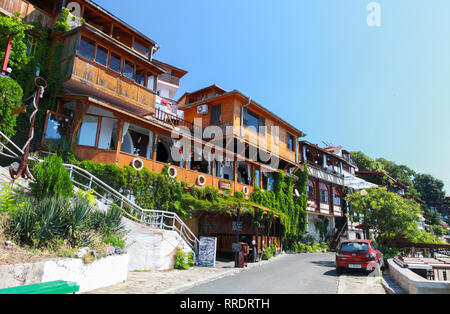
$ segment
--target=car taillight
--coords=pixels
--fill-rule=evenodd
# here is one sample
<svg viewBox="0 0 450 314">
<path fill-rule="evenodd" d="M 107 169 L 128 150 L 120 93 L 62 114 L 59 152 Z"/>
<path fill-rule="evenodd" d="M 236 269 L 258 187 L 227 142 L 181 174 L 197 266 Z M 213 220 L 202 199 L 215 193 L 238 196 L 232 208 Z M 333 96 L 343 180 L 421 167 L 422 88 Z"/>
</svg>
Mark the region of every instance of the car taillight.
<svg viewBox="0 0 450 314">
<path fill-rule="evenodd" d="M 368 254 L 367 253 L 365 257 L 368 259 L 376 259 L 376 254 L 372 253 Z"/>
</svg>

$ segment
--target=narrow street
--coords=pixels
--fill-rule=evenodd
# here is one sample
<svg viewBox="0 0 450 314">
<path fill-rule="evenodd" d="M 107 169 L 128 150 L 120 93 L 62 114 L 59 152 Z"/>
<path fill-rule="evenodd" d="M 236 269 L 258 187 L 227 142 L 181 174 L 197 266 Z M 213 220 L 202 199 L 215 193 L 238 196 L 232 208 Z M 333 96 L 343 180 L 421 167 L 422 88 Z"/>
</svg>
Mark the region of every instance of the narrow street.
<svg viewBox="0 0 450 314">
<path fill-rule="evenodd" d="M 189 289 L 179 292 L 183 294 L 336 294 L 338 290 L 338 282 L 339 278 L 335 269 L 334 254 L 301 254 L 299 255 L 290 255 L 272 263 L 250 269 L 230 277 L 224 278 Z"/>
</svg>

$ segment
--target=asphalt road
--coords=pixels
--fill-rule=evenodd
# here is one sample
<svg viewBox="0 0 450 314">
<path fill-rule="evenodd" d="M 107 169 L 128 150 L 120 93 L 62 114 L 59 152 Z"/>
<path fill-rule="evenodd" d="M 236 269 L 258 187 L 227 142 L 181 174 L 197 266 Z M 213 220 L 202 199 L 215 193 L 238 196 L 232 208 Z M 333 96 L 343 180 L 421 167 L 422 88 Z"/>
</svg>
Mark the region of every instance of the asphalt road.
<svg viewBox="0 0 450 314">
<path fill-rule="evenodd" d="M 290 255 L 262 266 L 252 268 L 233 276 L 224 278 L 180 292 L 186 294 L 336 294 L 338 289 L 338 276 L 335 269 L 335 254 L 301 254 L 299 255 Z"/>
</svg>

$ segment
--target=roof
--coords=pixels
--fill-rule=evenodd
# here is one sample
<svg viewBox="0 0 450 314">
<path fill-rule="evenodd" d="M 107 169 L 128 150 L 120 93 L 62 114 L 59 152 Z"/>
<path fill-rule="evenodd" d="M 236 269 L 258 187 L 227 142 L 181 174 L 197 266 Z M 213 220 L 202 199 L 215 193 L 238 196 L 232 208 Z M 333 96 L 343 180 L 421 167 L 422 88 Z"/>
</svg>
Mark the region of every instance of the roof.
<svg viewBox="0 0 450 314">
<path fill-rule="evenodd" d="M 348 161 L 342 157 L 338 155 L 336 155 L 329 151 L 325 149 L 320 147 L 316 144 L 313 144 L 307 141 L 300 141 L 301 144 L 306 144 L 306 145 L 311 147 L 331 156 L 352 166 L 352 167 L 354 166 L 350 164 L 349 161 Z"/>
<path fill-rule="evenodd" d="M 81 1 L 92 6 L 106 15 L 110 18 L 121 24 L 126 28 L 148 41 L 152 43 L 156 48 L 159 48 L 159 45 L 153 40 L 125 22 L 99 5 L 94 2 L 90 0 L 79 0 Z"/>
<path fill-rule="evenodd" d="M 204 88 L 192 93 L 186 93 L 179 99 L 181 100 L 185 95 L 189 94 L 193 94 L 198 92 L 204 90 L 214 87 L 225 91 L 225 93 L 216 96 L 201 100 L 200 101 L 184 105 L 184 106 L 180 107 L 181 110 L 186 109 L 197 106 L 203 103 L 229 96 L 234 95 L 238 95 L 242 97 L 250 100 L 251 98 L 247 96 L 241 92 L 237 90 L 232 90 L 234 91 L 227 92 L 218 86 L 217 85 L 213 85 L 206 88 Z M 300 137 L 305 137 L 306 134 L 299 130 L 291 124 L 286 121 L 266 108 L 255 101 L 251 100 L 251 103 L 255 105 L 276 119 L 280 121 L 299 134 L 300 134 Z"/>
<path fill-rule="evenodd" d="M 183 97 L 184 98 L 186 95 L 190 95 L 195 94 L 199 92 L 213 88 L 214 88 L 224 93 L 224 94 L 228 92 L 227 91 L 219 86 L 215 84 L 209 86 L 208 87 L 202 88 L 198 90 L 191 92 L 185 92 L 178 100 L 179 103 Z M 192 104 L 187 104 L 183 106 L 181 107 L 183 108 L 188 107 Z"/>
<path fill-rule="evenodd" d="M 156 64 L 163 68 L 170 68 L 172 71 L 177 72 L 178 75 L 174 75 L 176 76 L 180 78 L 181 78 L 187 74 L 188 72 L 188 71 L 174 66 L 161 61 L 156 59 L 151 60 Z"/>
</svg>

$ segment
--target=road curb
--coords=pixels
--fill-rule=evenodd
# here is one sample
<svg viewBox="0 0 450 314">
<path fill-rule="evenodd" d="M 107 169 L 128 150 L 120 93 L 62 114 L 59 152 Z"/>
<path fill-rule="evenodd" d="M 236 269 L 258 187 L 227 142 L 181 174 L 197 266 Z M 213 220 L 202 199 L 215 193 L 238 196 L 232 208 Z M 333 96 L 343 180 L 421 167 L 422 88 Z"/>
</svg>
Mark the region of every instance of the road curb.
<svg viewBox="0 0 450 314">
<path fill-rule="evenodd" d="M 200 285 L 215 281 L 221 279 L 233 276 L 240 273 L 257 267 L 261 267 L 268 264 L 279 260 L 284 257 L 289 256 L 289 254 L 281 254 L 273 258 L 268 261 L 261 261 L 257 263 L 248 264 L 247 268 L 232 269 L 223 273 L 219 274 L 194 282 L 183 285 L 183 286 L 170 289 L 157 293 L 159 294 L 176 294 L 188 289 L 193 288 Z"/>
<path fill-rule="evenodd" d="M 383 277 L 382 279 L 382 283 L 381 283 L 386 292 L 386 293 L 391 295 L 396 294 L 395 292 L 389 285 Z"/>
</svg>

